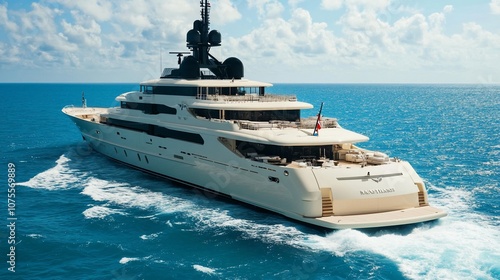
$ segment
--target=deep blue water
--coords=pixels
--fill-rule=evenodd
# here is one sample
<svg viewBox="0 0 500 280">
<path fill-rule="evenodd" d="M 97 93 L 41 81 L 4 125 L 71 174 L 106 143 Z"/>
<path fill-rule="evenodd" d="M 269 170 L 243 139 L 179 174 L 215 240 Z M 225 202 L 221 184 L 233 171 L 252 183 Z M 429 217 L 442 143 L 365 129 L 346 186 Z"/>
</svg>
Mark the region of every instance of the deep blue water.
<svg viewBox="0 0 500 280">
<path fill-rule="evenodd" d="M 80 105 L 81 93 L 85 92 L 89 106 L 115 106 L 114 96 L 139 87 L 129 84 L 0 84 L 0 111 L 4 119 L 0 122 L 1 168 L 0 211 L 4 225 L 0 230 L 0 279 L 327 279 L 500 279 L 500 86 L 480 85 L 309 85 L 285 84 L 275 85 L 271 91 L 286 94 L 297 94 L 298 98 L 316 106 L 325 101 L 324 115 L 338 118 L 341 126 L 368 135 L 372 139 L 362 145 L 409 161 L 426 182 L 432 205 L 445 209 L 450 215 L 436 222 L 382 229 L 329 231 L 310 227 L 271 213 L 220 198 L 216 198 L 128 168 L 107 159 L 89 150 L 75 126 L 60 110 L 67 104 Z M 15 273 L 9 271 L 9 221 L 7 200 L 8 190 L 8 163 L 15 163 L 16 194 Z M 314 108 L 309 115 L 318 113 Z"/>
</svg>

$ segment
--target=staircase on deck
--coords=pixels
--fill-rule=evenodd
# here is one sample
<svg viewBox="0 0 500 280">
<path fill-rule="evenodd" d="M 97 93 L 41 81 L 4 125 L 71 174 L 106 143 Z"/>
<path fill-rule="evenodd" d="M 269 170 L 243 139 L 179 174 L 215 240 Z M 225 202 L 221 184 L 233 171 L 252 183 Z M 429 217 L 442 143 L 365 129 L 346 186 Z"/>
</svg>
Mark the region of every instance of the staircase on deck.
<svg viewBox="0 0 500 280">
<path fill-rule="evenodd" d="M 322 200 L 322 217 L 334 216 L 333 209 L 333 204 L 332 193 L 330 188 L 321 188 Z"/>
</svg>

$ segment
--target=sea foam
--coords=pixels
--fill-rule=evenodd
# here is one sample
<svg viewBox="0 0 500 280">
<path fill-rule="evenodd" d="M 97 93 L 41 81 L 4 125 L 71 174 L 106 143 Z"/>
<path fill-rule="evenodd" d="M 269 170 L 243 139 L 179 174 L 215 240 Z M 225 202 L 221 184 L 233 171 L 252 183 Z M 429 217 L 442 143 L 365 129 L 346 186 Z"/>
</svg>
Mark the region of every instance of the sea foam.
<svg viewBox="0 0 500 280">
<path fill-rule="evenodd" d="M 199 265 L 193 265 L 193 268 L 198 271 L 203 273 L 211 275 L 216 274 L 216 270 L 214 269 Z"/>
<path fill-rule="evenodd" d="M 450 215 L 434 223 L 428 223 L 417 226 L 406 235 L 390 228 L 381 230 L 373 234 L 368 234 L 362 231 L 350 229 L 335 231 L 325 236 L 309 235 L 304 245 L 316 250 L 328 251 L 338 256 L 342 257 L 349 253 L 368 252 L 378 254 L 392 260 L 406 277 L 413 279 L 494 279 L 493 275 L 500 275 L 500 233 L 497 227 L 482 216 L 472 211 L 468 202 L 469 194 L 462 190 L 451 190 L 442 189 L 439 199 L 432 197 L 436 204 L 449 210 Z"/>
<path fill-rule="evenodd" d="M 394 262 L 405 276 L 412 279 L 425 278 L 471 279 L 475 278 L 492 279 L 492 275 L 499 275 L 500 256 L 497 248 L 500 248 L 500 232 L 487 218 L 472 210 L 473 196 L 469 191 L 455 188 L 442 188 L 430 186 L 433 192 L 430 196 L 432 204 L 448 211 L 449 215 L 436 222 L 417 225 L 409 232 L 402 232 L 391 227 L 370 233 L 364 231 L 350 229 L 333 231 L 325 236 L 304 233 L 293 224 L 274 216 L 268 217 L 264 220 L 242 218 L 247 216 L 238 214 L 241 205 L 226 205 L 219 209 L 216 201 L 205 205 L 197 195 L 186 199 L 122 182 L 113 182 L 95 178 L 91 178 L 86 181 L 82 193 L 97 201 L 103 202 L 107 205 L 119 205 L 125 208 L 130 207 L 151 210 L 160 213 L 182 213 L 184 217 L 193 221 L 195 230 L 200 231 L 215 229 L 237 231 L 247 238 L 260 240 L 266 243 L 287 245 L 305 250 L 329 252 L 340 257 L 358 256 L 367 253 L 380 255 Z M 204 273 L 214 273 L 214 271 L 202 266 L 192 267 Z M 142 235 L 141 239 L 155 239 L 157 235 Z M 109 209 L 95 208 L 106 214 Z"/>
<path fill-rule="evenodd" d="M 80 181 L 81 177 L 86 174 L 70 168 L 68 164 L 71 160 L 63 154 L 55 161 L 56 165 L 55 166 L 40 173 L 36 175 L 29 180 L 25 182 L 20 182 L 16 184 L 19 185 L 34 188 L 39 188 L 49 190 L 55 190 L 73 188 L 75 187 L 77 182 Z"/>
<path fill-rule="evenodd" d="M 125 215 L 126 215 L 126 213 L 120 210 L 107 207 L 103 206 L 93 206 L 90 208 L 86 209 L 83 213 L 85 217 L 85 218 L 89 219 L 93 218 L 102 219 L 110 215 L 116 214 Z"/>
</svg>

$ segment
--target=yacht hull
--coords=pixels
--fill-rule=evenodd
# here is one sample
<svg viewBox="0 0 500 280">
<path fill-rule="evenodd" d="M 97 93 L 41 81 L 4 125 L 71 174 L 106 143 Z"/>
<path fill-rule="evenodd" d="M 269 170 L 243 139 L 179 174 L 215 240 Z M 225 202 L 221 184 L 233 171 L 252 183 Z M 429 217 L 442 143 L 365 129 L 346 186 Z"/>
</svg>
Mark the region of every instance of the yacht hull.
<svg viewBox="0 0 500 280">
<path fill-rule="evenodd" d="M 75 122 L 83 137 L 95 151 L 113 159 L 138 169 L 199 189 L 207 196 L 214 193 L 281 214 L 290 218 L 314 225 L 333 229 L 383 227 L 430 221 L 445 216 L 445 212 L 419 202 L 418 187 L 414 182 L 415 177 L 420 179 L 409 165 L 405 162 L 388 165 L 354 169 L 334 168 L 298 168 L 286 166 L 275 166 L 239 157 L 225 148 L 214 135 L 202 134 L 204 141 L 203 145 L 152 136 L 145 133 L 111 126 L 99 122 L 99 116 L 107 109 L 91 108 L 66 108 L 62 110 Z M 332 212 L 325 211 L 325 193 L 329 194 L 332 205 Z M 366 176 L 371 173 L 376 176 Z"/>
</svg>

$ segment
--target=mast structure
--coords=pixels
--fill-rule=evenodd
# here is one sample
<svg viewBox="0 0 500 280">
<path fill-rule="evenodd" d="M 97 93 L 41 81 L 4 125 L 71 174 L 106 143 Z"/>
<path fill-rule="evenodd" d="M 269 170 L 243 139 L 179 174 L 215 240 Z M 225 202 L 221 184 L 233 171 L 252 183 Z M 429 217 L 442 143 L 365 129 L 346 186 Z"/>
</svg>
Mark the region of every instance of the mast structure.
<svg viewBox="0 0 500 280">
<path fill-rule="evenodd" d="M 222 62 L 209 53 L 211 48 L 221 46 L 221 33 L 216 30 L 210 30 L 210 13 L 211 5 L 208 0 L 200 0 L 201 13 L 200 11 L 201 19 L 194 21 L 192 29 L 187 32 L 186 40 L 187 46 L 193 54 L 184 58 L 180 64 L 179 71 L 173 71 L 170 77 L 177 77 L 193 79 L 200 78 L 199 68 L 207 68 L 214 74 L 216 79 L 242 79 L 244 71 L 242 62 L 235 57 L 231 57 Z M 173 52 L 181 59 L 183 52 Z"/>
</svg>

